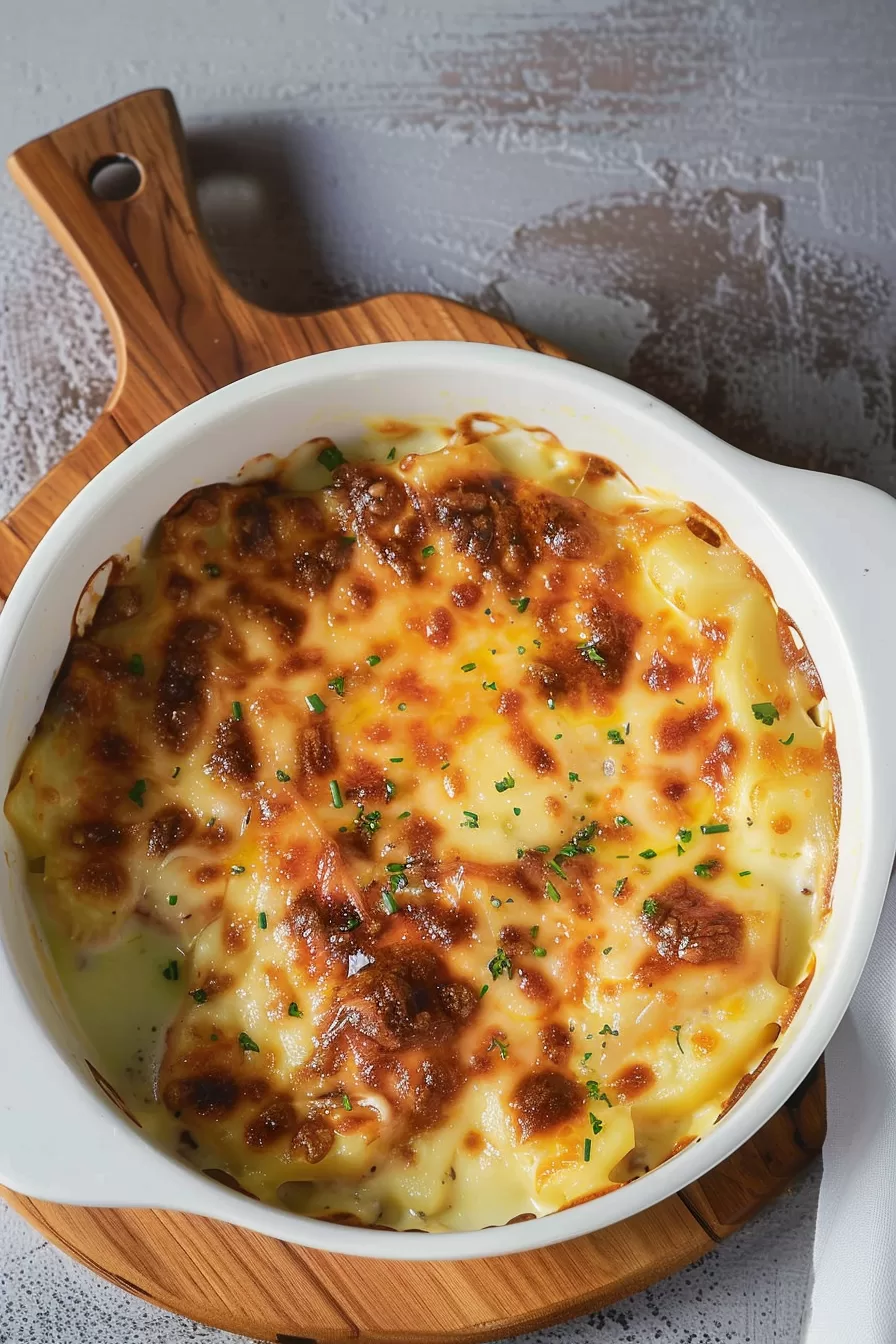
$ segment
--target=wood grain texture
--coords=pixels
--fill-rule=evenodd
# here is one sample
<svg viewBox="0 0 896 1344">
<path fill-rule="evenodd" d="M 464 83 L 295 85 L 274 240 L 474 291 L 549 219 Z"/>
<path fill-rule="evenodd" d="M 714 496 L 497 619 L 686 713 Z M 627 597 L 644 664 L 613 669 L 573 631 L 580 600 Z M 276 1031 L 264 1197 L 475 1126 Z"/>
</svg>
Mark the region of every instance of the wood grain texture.
<svg viewBox="0 0 896 1344">
<path fill-rule="evenodd" d="M 203 1322 L 264 1339 L 287 1341 L 471 1341 L 506 1337 L 613 1302 L 692 1262 L 752 1216 L 819 1152 L 824 1131 L 824 1080 L 819 1067 L 788 1106 L 727 1162 L 679 1195 L 611 1229 L 565 1245 L 514 1257 L 473 1263 L 390 1265 L 308 1251 L 229 1226 L 166 1211 L 89 1209 L 55 1205 L 4 1192 L 11 1205 L 58 1247 L 130 1292 Z M 405 339 L 468 340 L 532 348 L 559 356 L 562 352 L 508 324 L 450 301 L 420 294 L 393 294 L 310 316 L 277 315 L 239 298 L 218 273 L 198 224 L 184 160 L 180 122 L 170 93 L 153 89 L 122 100 L 24 147 L 10 159 L 11 174 L 91 287 L 112 329 L 119 366 L 117 381 L 106 409 L 84 438 L 0 524 L 0 590 L 6 593 L 30 551 L 79 489 L 137 437 L 183 406 L 243 375 L 304 354 L 347 346 Z M 99 159 L 129 154 L 143 170 L 140 191 L 126 202 L 97 201 L 90 190 L 90 171 Z"/>
</svg>

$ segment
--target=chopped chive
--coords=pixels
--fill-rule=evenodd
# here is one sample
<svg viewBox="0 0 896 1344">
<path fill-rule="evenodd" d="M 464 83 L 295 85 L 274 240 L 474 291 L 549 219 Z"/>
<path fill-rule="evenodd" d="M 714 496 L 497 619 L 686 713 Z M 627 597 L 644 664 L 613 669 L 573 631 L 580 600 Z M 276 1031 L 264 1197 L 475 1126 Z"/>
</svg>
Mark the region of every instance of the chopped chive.
<svg viewBox="0 0 896 1344">
<path fill-rule="evenodd" d="M 759 702 L 761 703 L 751 704 L 751 708 L 755 718 L 767 726 L 770 726 L 779 719 L 780 715 L 775 705 L 769 702 Z"/>
<path fill-rule="evenodd" d="M 355 825 L 371 834 L 375 833 L 380 827 L 381 817 L 381 813 L 377 811 L 365 812 L 363 805 L 359 804 L 359 812 L 355 819 Z"/>
<path fill-rule="evenodd" d="M 625 816 L 620 814 L 614 818 L 615 825 L 619 827 L 628 826 L 632 825 L 632 821 Z"/>
<path fill-rule="evenodd" d="M 738 877 L 743 877 L 752 875 L 750 870 L 743 870 L 738 873 Z"/>
<path fill-rule="evenodd" d="M 381 657 L 377 655 L 373 654 L 367 657 L 366 661 L 370 667 L 375 666 L 381 662 Z"/>
<path fill-rule="evenodd" d="M 319 714 L 324 712 L 325 708 L 325 704 L 318 694 L 305 695 L 305 701 L 308 708 L 313 712 Z"/>
<path fill-rule="evenodd" d="M 347 1111 L 352 1111 L 352 1104 L 350 1099 L 346 1093 L 343 1093 L 341 1100 L 342 1107 Z"/>
<path fill-rule="evenodd" d="M 687 844 L 692 842 L 692 831 L 688 829 L 680 829 L 677 834 L 678 841 L 682 844 Z"/>
<path fill-rule="evenodd" d="M 468 672 L 476 669 L 476 662 L 469 662 L 461 666 L 461 670 L 464 672 Z"/>
<path fill-rule="evenodd" d="M 341 809 L 344 805 L 338 781 L 331 779 L 329 786 L 332 802 L 332 806 L 337 809 Z"/>
<path fill-rule="evenodd" d="M 397 448 L 393 446 L 387 455 L 386 461 L 394 461 L 396 457 Z"/>
<path fill-rule="evenodd" d="M 429 558 L 435 554 L 435 549 L 436 549 L 434 545 L 428 545 L 423 548 L 421 553 L 424 558 Z"/>
<path fill-rule="evenodd" d="M 525 646 L 517 646 L 517 652 L 520 656 L 524 655 L 526 651 Z"/>
<path fill-rule="evenodd" d="M 402 756 L 397 758 L 389 758 L 390 763 L 402 763 L 404 759 Z"/>
<path fill-rule="evenodd" d="M 196 1003 L 201 1005 L 207 1001 L 207 992 L 201 988 L 194 989 L 196 990 L 189 991 L 190 995 Z"/>
<path fill-rule="evenodd" d="M 211 815 L 207 822 L 205 827 L 209 828 L 215 826 L 217 819 L 216 815 Z"/>
<path fill-rule="evenodd" d="M 214 578 L 219 577 L 221 572 L 220 568 L 217 564 L 211 563 L 207 563 L 202 566 L 203 572 L 208 576 Z"/>
<path fill-rule="evenodd" d="M 498 1037 L 493 1037 L 491 1042 L 487 1048 L 487 1052 L 491 1052 L 493 1049 L 497 1048 L 501 1056 L 502 1060 L 507 1058 L 509 1047 L 505 1041 Z"/>
<path fill-rule="evenodd" d="M 550 859 L 548 866 L 558 875 L 564 880 L 568 880 L 567 876 L 557 857 Z"/>
<path fill-rule="evenodd" d="M 682 1027 L 681 1023 L 672 1026 L 671 1030 L 675 1034 L 678 1047 L 683 1055 L 684 1051 L 680 1039 L 680 1034 Z"/>
<path fill-rule="evenodd" d="M 536 946 L 532 950 L 533 955 L 537 957 L 542 958 L 546 957 L 547 953 L 545 948 L 540 946 Z"/>
<path fill-rule="evenodd" d="M 288 1015 L 295 1018 L 299 1018 L 304 1017 L 295 1000 L 289 1004 L 288 1011 Z"/>
<path fill-rule="evenodd" d="M 290 775 L 285 771 L 279 768 L 276 772 L 276 777 L 279 782 L 290 782 Z"/>
<path fill-rule="evenodd" d="M 262 911 L 258 913 L 258 927 L 263 930 L 267 929 L 268 924 L 266 912 Z"/>
<path fill-rule="evenodd" d="M 577 650 L 589 661 L 595 664 L 602 665 L 606 663 L 606 659 L 597 649 L 592 643 L 585 643 L 577 646 Z"/>
<path fill-rule="evenodd" d="M 780 745 L 788 746 L 792 744 L 795 738 L 795 734 L 796 733 L 792 732 L 787 739 L 779 739 Z"/>
<path fill-rule="evenodd" d="M 592 1144 L 591 1138 L 584 1139 L 583 1156 L 585 1162 L 590 1162 L 591 1158 Z"/>
<path fill-rule="evenodd" d="M 463 810 L 463 815 L 467 820 L 460 824 L 462 828 L 479 829 L 479 819 L 477 813 L 471 811 Z"/>
<path fill-rule="evenodd" d="M 496 691 L 497 689 L 496 683 L 493 681 L 489 682 L 483 681 L 482 685 L 482 689 Z"/>
<path fill-rule="evenodd" d="M 344 676 L 338 676 L 327 682 L 328 688 L 334 691 L 338 696 L 342 697 L 344 694 L 345 680 Z"/>
<path fill-rule="evenodd" d="M 624 738 L 622 732 L 617 729 L 612 729 L 607 731 L 607 737 L 610 742 L 617 745 L 624 745 Z"/>
<path fill-rule="evenodd" d="M 654 850 L 649 848 L 639 852 L 639 857 L 646 860 L 657 858 L 657 852 Z"/>
<path fill-rule="evenodd" d="M 695 875 L 701 878 L 708 878 L 712 876 L 713 869 L 713 865 L 708 863 L 699 863 L 693 867 Z"/>
<path fill-rule="evenodd" d="M 515 787 L 515 781 L 512 774 L 508 773 L 500 780 L 495 782 L 494 786 L 497 793 L 503 793 Z"/>
<path fill-rule="evenodd" d="M 705 835 L 724 833 L 729 832 L 730 828 L 727 823 L 717 823 L 719 824 L 701 825 L 700 830 Z"/>
<path fill-rule="evenodd" d="M 648 898 L 643 902 L 642 909 L 642 913 L 648 917 L 652 917 L 656 915 L 659 909 L 658 902 L 652 898 Z"/>
<path fill-rule="evenodd" d="M 360 916 L 356 913 L 353 913 L 348 919 L 345 926 L 345 931 L 353 931 L 360 926 L 361 922 Z"/>
<path fill-rule="evenodd" d="M 570 771 L 568 773 L 569 783 L 580 782 L 580 777 L 578 773 Z"/>
<path fill-rule="evenodd" d="M 499 946 L 495 955 L 488 963 L 488 968 L 492 976 L 493 981 L 498 979 L 504 973 L 508 974 L 508 978 L 512 978 L 512 965 L 509 957 L 503 947 Z"/>
<path fill-rule="evenodd" d="M 605 956 L 609 955 L 613 950 L 612 945 L 602 949 L 602 954 Z M 589 1056 L 586 1056 L 586 1060 Z"/>
<path fill-rule="evenodd" d="M 539 845 L 534 847 L 535 852 L 542 853 L 548 853 L 550 848 L 549 846 L 545 845 Z"/>
<path fill-rule="evenodd" d="M 619 1033 L 617 1029 L 613 1029 L 608 1023 L 603 1026 L 598 1034 L 602 1036 L 609 1036 L 618 1037 Z"/>
<path fill-rule="evenodd" d="M 685 851 L 682 845 L 679 842 L 676 847 L 677 849 L 677 855 L 680 856 L 684 855 Z"/>
<path fill-rule="evenodd" d="M 167 903 L 171 906 L 177 905 L 178 900 L 178 894 L 169 894 L 167 897 Z"/>
<path fill-rule="evenodd" d="M 444 762 L 439 769 L 442 771 L 444 771 L 450 768 L 450 762 Z"/>
<path fill-rule="evenodd" d="M 246 870 L 244 865 L 232 865 L 230 870 L 232 875 L 239 875 L 244 874 Z"/>
<path fill-rule="evenodd" d="M 338 467 L 344 463 L 345 459 L 341 451 L 334 445 L 326 445 L 317 456 L 317 461 L 328 470 L 332 472 Z"/>
<path fill-rule="evenodd" d="M 181 771 L 181 766 L 176 766 L 172 773 L 172 779 L 176 779 L 179 775 Z"/>
<path fill-rule="evenodd" d="M 616 882 L 613 892 L 613 899 L 618 898 L 622 893 L 627 885 L 628 879 L 624 877 Z"/>
<path fill-rule="evenodd" d="M 514 806 L 513 811 L 514 815 L 518 817 L 521 815 L 521 808 Z"/>
<path fill-rule="evenodd" d="M 398 815 L 398 820 L 408 819 L 411 815 L 411 811 L 405 811 Z"/>
<path fill-rule="evenodd" d="M 561 899 L 561 895 L 555 885 L 549 880 L 547 880 L 545 888 L 545 893 L 550 900 L 556 903 L 559 903 Z"/>
<path fill-rule="evenodd" d="M 592 1127 L 592 1131 L 594 1135 L 599 1135 L 603 1127 L 602 1121 L 595 1116 L 592 1112 L 589 1112 L 589 1120 Z"/>
<path fill-rule="evenodd" d="M 483 984 L 480 989 L 479 994 L 479 999 L 483 998 L 488 991 L 489 985 L 487 984 Z"/>
<path fill-rule="evenodd" d="M 526 610 L 530 602 L 530 597 L 522 597 L 515 599 L 510 599 L 511 605 L 513 605 L 521 615 Z"/>
<path fill-rule="evenodd" d="M 398 913 L 399 908 L 393 894 L 389 891 L 383 890 L 381 894 L 383 907 L 386 912 L 391 915 Z"/>
<path fill-rule="evenodd" d="M 142 677 L 145 673 L 145 668 L 143 658 L 139 653 L 134 653 L 129 660 L 128 667 L 131 674 Z"/>
<path fill-rule="evenodd" d="M 177 961 L 173 959 L 167 963 L 162 972 L 165 979 L 171 981 L 177 981 L 179 977 L 179 970 Z"/>
<path fill-rule="evenodd" d="M 234 701 L 232 704 L 232 719 L 239 722 L 242 718 L 242 709 L 240 701 Z"/>
<path fill-rule="evenodd" d="M 142 808 L 144 805 L 144 797 L 147 786 L 145 779 L 138 779 L 128 792 L 128 798 L 138 806 Z"/>
</svg>

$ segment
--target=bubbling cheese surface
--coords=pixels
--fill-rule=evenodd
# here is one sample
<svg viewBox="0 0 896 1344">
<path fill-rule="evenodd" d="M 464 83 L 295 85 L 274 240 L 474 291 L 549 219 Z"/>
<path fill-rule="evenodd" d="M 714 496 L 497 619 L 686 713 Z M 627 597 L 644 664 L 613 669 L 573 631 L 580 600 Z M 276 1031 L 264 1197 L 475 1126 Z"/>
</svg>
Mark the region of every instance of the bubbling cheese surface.
<svg viewBox="0 0 896 1344">
<path fill-rule="evenodd" d="M 637 487 L 605 459 L 569 452 L 550 434 L 495 416 L 466 417 L 456 425 L 380 423 L 358 444 L 307 443 L 271 477 L 199 488 L 172 507 L 140 563 L 115 573 L 88 632 L 75 638 L 5 807 L 30 859 L 61 977 L 101 1065 L 131 1111 L 189 1158 L 258 1196 L 308 1214 L 400 1229 L 465 1230 L 551 1212 L 608 1191 L 650 1169 L 708 1130 L 771 1050 L 813 968 L 812 945 L 826 911 L 836 857 L 839 777 L 833 733 L 810 654 L 755 567 L 699 508 Z"/>
</svg>

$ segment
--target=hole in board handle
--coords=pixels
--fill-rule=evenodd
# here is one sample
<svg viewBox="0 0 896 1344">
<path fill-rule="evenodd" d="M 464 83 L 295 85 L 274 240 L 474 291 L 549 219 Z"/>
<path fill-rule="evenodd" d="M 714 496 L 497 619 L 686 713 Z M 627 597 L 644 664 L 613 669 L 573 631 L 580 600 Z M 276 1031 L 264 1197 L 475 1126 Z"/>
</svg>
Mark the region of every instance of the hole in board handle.
<svg viewBox="0 0 896 1344">
<path fill-rule="evenodd" d="M 117 154 L 100 158 L 93 164 L 88 173 L 88 181 L 92 194 L 100 200 L 122 202 L 130 199 L 138 193 L 143 184 L 143 172 L 138 162 L 126 154 Z"/>
</svg>

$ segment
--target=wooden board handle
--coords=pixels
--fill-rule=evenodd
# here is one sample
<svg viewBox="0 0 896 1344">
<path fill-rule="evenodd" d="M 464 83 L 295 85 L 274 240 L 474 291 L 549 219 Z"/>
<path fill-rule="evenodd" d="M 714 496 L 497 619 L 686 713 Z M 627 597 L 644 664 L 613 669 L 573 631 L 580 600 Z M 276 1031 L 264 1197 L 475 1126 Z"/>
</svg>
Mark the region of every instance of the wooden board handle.
<svg viewBox="0 0 896 1344">
<path fill-rule="evenodd" d="M 93 291 L 110 325 L 118 359 L 118 379 L 107 408 L 111 410 L 124 398 L 139 406 L 134 427 L 139 432 L 206 392 L 246 372 L 233 340 L 227 337 L 241 309 L 251 310 L 219 274 L 198 222 L 185 154 L 182 125 L 170 92 L 154 88 L 126 97 L 32 142 L 11 156 L 9 166 L 12 176 Z M 135 191 L 122 199 L 102 199 L 103 169 L 114 163 L 123 175 L 131 161 L 139 173 Z"/>
</svg>

